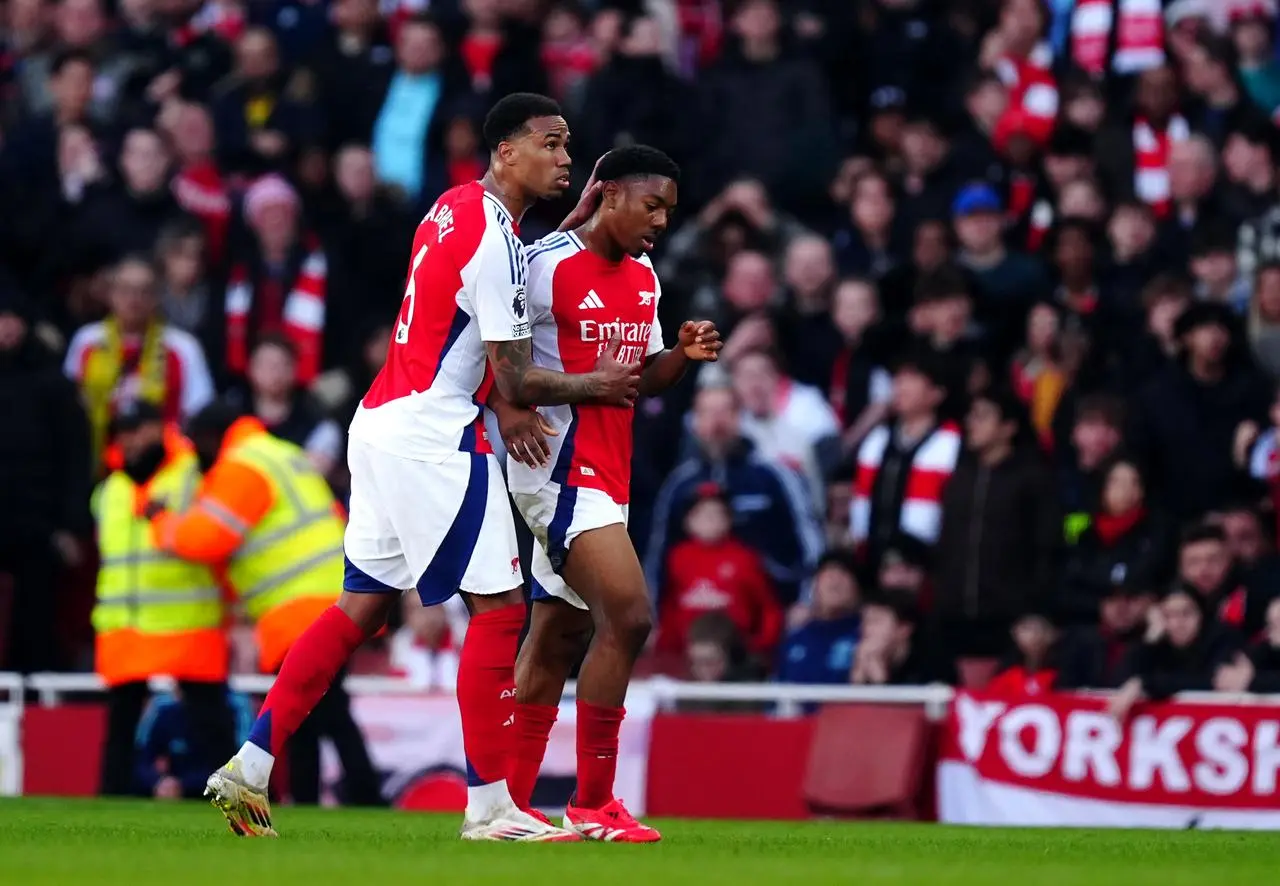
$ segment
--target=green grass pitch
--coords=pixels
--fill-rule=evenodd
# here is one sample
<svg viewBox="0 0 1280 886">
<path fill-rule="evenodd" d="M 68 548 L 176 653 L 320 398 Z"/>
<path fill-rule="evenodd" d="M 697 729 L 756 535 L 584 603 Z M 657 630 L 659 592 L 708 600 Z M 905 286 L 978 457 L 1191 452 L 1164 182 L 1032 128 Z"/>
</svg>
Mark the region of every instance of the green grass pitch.
<svg viewBox="0 0 1280 886">
<path fill-rule="evenodd" d="M 238 839 L 228 833 L 216 811 L 204 805 L 38 799 L 0 801 L 0 883 L 4 886 L 308 886 L 387 886 L 474 883 L 478 884 L 620 886 L 815 884 L 959 886 L 1266 886 L 1280 882 L 1280 835 L 1200 832 L 1024 830 L 972 829 L 910 824 L 659 821 L 666 841 L 654 846 L 462 844 L 457 838 L 455 817 L 374 811 L 278 809 L 279 840 Z"/>
</svg>

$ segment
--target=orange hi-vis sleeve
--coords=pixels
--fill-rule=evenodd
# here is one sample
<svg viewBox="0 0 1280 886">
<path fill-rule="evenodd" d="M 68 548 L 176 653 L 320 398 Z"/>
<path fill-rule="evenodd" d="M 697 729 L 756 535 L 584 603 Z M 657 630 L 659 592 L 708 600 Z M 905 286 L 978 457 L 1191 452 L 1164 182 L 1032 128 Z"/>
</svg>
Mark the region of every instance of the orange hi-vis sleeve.
<svg viewBox="0 0 1280 886">
<path fill-rule="evenodd" d="M 253 468 L 240 463 L 219 461 L 207 474 L 196 499 L 188 510 L 182 514 L 162 513 L 151 522 L 157 546 L 187 560 L 213 565 L 223 563 L 232 556 L 247 534 L 266 514 L 274 502 L 271 483 Z"/>
</svg>

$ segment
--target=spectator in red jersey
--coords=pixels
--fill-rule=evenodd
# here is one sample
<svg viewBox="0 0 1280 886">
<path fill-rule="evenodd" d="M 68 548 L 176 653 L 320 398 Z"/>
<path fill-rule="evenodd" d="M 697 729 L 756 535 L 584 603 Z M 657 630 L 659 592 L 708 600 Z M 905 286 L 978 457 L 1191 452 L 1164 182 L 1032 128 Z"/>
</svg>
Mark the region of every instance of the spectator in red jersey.
<svg viewBox="0 0 1280 886">
<path fill-rule="evenodd" d="M 1002 662 L 999 671 L 985 690 L 995 694 L 1017 697 L 1040 695 L 1054 691 L 1059 671 L 1057 651 L 1058 632 L 1051 618 L 1044 612 L 1033 610 L 1020 616 L 1014 622 L 1011 631 L 1013 650 Z"/>
<path fill-rule="evenodd" d="M 1059 609 L 1065 625 L 1090 624 L 1096 622 L 1099 603 L 1113 588 L 1122 586 L 1144 588 L 1163 587 L 1172 576 L 1169 566 L 1173 541 L 1167 519 L 1147 503 L 1146 480 L 1134 459 L 1122 456 L 1112 459 L 1101 467 L 1102 489 L 1098 509 L 1066 557 L 1063 591 Z"/>
<path fill-rule="evenodd" d="M 678 652 L 686 647 L 691 624 L 707 612 L 723 611 L 731 618 L 741 633 L 749 651 L 762 661 L 769 662 L 782 632 L 783 616 L 770 579 L 758 555 L 732 536 L 732 516 L 722 490 L 715 483 L 705 483 L 697 491 L 697 500 L 685 516 L 684 527 L 688 538 L 674 546 L 668 554 L 657 645 L 663 652 Z"/>
<path fill-rule="evenodd" d="M 600 62 L 599 54 L 588 34 L 583 13 L 573 5 L 557 4 L 548 10 L 542 22 L 541 64 L 547 76 L 550 95 L 555 98 L 574 115 L 582 106 L 587 81 Z"/>
<path fill-rule="evenodd" d="M 257 340 L 268 333 L 282 333 L 293 343 L 298 355 L 298 376 L 300 384 L 309 385 L 321 370 L 323 359 L 331 359 L 334 350 L 325 348 L 324 332 L 336 330 L 340 324 L 330 316 L 328 262 L 318 239 L 302 226 L 299 195 L 282 177 L 270 175 L 256 181 L 244 196 L 244 217 L 253 234 L 253 243 L 234 259 L 226 294 L 222 365 L 230 379 L 241 378 L 247 370 L 249 354 Z"/>
<path fill-rule="evenodd" d="M 207 108 L 195 103 L 178 102 L 170 105 L 162 112 L 160 123 L 170 142 L 176 157 L 177 170 L 172 182 L 172 190 L 177 202 L 187 213 L 200 221 L 204 228 L 208 261 L 217 268 L 225 257 L 227 233 L 231 217 L 231 205 L 227 184 L 216 162 L 213 121 Z"/>
<path fill-rule="evenodd" d="M 1198 593 L 1180 584 L 1167 593 L 1158 605 L 1149 609 L 1147 626 L 1142 641 L 1133 649 L 1128 665 L 1130 676 L 1109 701 L 1109 711 L 1119 720 L 1125 719 L 1135 703 L 1142 699 L 1164 700 L 1180 692 L 1211 690 L 1219 667 L 1232 662 L 1240 648 L 1238 637 L 1215 622 L 1205 609 Z"/>
<path fill-rule="evenodd" d="M 85 326 L 72 338 L 64 363 L 64 373 L 79 385 L 86 405 L 93 435 L 95 465 L 100 465 L 111 421 L 121 404 L 140 400 L 158 407 L 166 421 L 177 422 L 195 414 L 213 398 L 214 388 L 202 348 L 193 335 L 165 323 L 158 314 L 157 277 L 149 260 L 134 256 L 115 264 L 109 278 L 109 303 L 112 311 L 105 320 Z"/>
</svg>

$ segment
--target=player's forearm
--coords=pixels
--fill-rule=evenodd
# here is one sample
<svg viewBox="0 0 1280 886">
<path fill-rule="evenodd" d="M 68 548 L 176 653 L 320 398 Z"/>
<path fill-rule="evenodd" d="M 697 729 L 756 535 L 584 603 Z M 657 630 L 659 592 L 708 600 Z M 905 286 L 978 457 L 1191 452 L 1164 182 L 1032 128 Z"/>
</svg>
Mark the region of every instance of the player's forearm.
<svg viewBox="0 0 1280 886">
<path fill-rule="evenodd" d="M 641 396 L 652 396 L 662 393 L 679 382 L 687 370 L 689 361 L 682 349 L 669 349 L 647 359 L 641 377 L 639 389 Z"/>
<path fill-rule="evenodd" d="M 530 339 L 512 341 L 486 343 L 489 359 L 494 371 L 495 389 L 510 405 L 522 408 L 579 403 L 597 398 L 603 394 L 600 377 L 596 373 L 570 374 L 535 366 L 532 361 Z"/>
</svg>

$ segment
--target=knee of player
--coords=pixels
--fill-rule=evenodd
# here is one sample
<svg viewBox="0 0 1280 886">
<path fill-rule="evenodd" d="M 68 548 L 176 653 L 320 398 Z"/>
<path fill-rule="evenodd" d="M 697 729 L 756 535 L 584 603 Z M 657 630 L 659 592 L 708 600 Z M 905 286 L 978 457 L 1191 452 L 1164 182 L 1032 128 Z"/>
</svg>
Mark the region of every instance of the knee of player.
<svg viewBox="0 0 1280 886">
<path fill-rule="evenodd" d="M 605 629 L 626 646 L 637 651 L 642 650 L 653 627 L 653 619 L 649 601 L 646 597 L 613 608 L 604 613 Z"/>
</svg>

